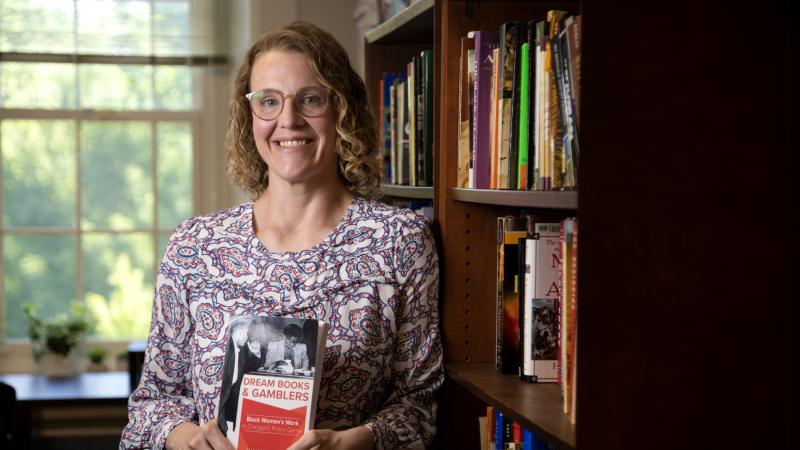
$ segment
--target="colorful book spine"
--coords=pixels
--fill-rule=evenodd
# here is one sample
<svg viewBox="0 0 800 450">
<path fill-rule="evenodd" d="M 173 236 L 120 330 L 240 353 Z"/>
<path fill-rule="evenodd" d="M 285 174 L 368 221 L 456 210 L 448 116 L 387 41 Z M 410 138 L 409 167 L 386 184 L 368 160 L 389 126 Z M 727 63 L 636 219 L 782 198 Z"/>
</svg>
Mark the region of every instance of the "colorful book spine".
<svg viewBox="0 0 800 450">
<path fill-rule="evenodd" d="M 530 97 L 529 93 L 530 87 L 529 57 L 530 47 L 528 43 L 524 43 L 521 48 L 520 61 L 520 71 L 521 77 L 520 85 L 519 122 L 518 126 L 519 130 L 517 143 L 518 151 L 517 189 L 528 189 L 529 141 L 530 111 Z"/>
<path fill-rule="evenodd" d="M 499 33 L 495 31 L 475 31 L 474 35 L 475 43 L 475 86 L 474 93 L 473 156 L 474 188 L 485 189 L 490 188 L 491 150 L 490 118 L 491 106 L 492 50 L 498 46 Z"/>
</svg>

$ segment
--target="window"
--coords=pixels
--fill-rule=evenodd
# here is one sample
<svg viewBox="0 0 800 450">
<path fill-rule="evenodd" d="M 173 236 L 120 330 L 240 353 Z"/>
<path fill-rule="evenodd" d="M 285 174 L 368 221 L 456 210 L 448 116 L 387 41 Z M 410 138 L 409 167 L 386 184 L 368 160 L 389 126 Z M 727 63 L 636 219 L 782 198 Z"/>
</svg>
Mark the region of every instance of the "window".
<svg viewBox="0 0 800 450">
<path fill-rule="evenodd" d="M 196 211 L 196 161 L 203 95 L 197 95 L 206 73 L 225 59 L 214 55 L 212 0 L 0 0 L 0 253 L 0 313 L 5 337 L 13 340 L 27 337 L 21 304 L 34 302 L 44 317 L 66 311 L 73 300 L 86 302 L 96 319 L 98 337 L 114 340 L 144 338 L 149 324 L 155 272 L 167 240 L 176 225 Z"/>
</svg>

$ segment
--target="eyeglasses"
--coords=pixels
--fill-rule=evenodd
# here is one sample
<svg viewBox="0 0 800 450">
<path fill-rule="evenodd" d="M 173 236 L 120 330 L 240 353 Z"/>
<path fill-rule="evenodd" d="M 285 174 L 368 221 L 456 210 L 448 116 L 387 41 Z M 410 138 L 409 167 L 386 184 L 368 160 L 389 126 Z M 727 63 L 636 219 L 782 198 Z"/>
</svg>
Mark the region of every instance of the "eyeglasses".
<svg viewBox="0 0 800 450">
<path fill-rule="evenodd" d="M 321 87 L 307 87 L 299 90 L 293 94 L 284 94 L 279 91 L 271 89 L 267 89 L 251 92 L 244 96 L 249 100 L 252 111 L 258 117 L 264 120 L 274 120 L 279 116 L 283 109 L 287 97 L 292 97 L 293 103 L 296 110 L 302 115 L 309 118 L 318 117 L 323 115 L 328 111 L 330 93 L 329 89 Z"/>
</svg>

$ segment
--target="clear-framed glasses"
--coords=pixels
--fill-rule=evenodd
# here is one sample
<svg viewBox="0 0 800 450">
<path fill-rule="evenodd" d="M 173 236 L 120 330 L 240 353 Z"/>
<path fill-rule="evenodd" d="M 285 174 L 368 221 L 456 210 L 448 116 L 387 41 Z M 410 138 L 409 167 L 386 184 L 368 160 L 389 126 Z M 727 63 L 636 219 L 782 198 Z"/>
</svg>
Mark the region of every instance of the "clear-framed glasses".
<svg viewBox="0 0 800 450">
<path fill-rule="evenodd" d="M 264 120 L 274 120 L 279 116 L 288 97 L 292 97 L 295 109 L 302 115 L 309 118 L 318 117 L 323 115 L 328 111 L 330 93 L 329 89 L 322 87 L 307 87 L 299 90 L 293 94 L 283 94 L 282 92 L 272 89 L 267 89 L 251 92 L 244 96 L 249 100 L 252 111 L 258 117 Z"/>
</svg>

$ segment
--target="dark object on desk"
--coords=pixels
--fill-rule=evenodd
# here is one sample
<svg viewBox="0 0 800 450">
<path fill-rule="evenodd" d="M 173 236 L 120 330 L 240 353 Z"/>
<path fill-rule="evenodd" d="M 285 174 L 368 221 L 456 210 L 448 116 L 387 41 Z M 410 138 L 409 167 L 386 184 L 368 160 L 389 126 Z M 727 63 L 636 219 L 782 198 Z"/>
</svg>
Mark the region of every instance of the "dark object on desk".
<svg viewBox="0 0 800 450">
<path fill-rule="evenodd" d="M 144 354 L 146 347 L 146 341 L 130 341 L 128 348 L 128 368 L 130 376 L 130 390 L 133 391 L 138 385 L 140 380 L 142 368 L 144 360 Z"/>
<path fill-rule="evenodd" d="M 0 404 L 3 408 L 0 408 L 0 447 L 7 449 L 14 449 L 18 448 L 14 438 L 14 424 L 16 413 L 16 391 L 12 386 L 0 381 Z"/>
</svg>

